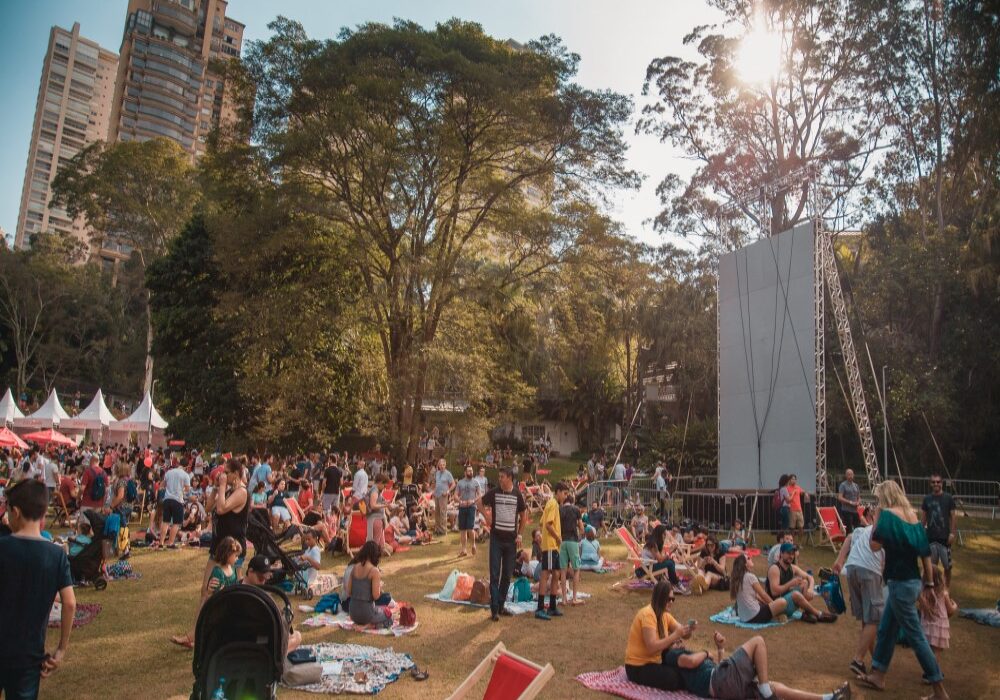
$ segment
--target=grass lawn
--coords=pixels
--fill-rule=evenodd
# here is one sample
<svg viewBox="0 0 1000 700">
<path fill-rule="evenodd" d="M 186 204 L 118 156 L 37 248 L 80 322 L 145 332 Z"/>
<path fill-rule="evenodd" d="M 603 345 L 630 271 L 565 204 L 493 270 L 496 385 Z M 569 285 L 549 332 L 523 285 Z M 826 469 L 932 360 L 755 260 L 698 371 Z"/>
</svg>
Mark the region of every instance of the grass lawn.
<svg viewBox="0 0 1000 700">
<path fill-rule="evenodd" d="M 446 544 L 409 550 L 383 562 L 385 584 L 395 597 L 415 604 L 420 627 L 414 634 L 396 639 L 325 629 L 304 629 L 305 643 L 325 641 L 387 646 L 410 653 L 420 666 L 429 668 L 430 678 L 420 684 L 407 676 L 382 691 L 381 698 L 445 698 L 499 639 L 517 653 L 540 662 L 551 661 L 557 673 L 541 695 L 546 698 L 598 697 L 572 680 L 579 672 L 610 669 L 621 664 L 629 625 L 635 611 L 648 602 L 648 592 L 621 592 L 610 588 L 623 574 L 583 574 L 581 589 L 595 596 L 584 606 L 568 609 L 564 618 L 542 623 L 524 614 L 492 623 L 484 610 L 435 603 L 422 596 L 439 589 L 451 568 L 459 568 L 486 577 L 488 556 L 482 547 L 475 558 L 457 559 L 457 535 L 450 535 Z M 104 592 L 78 590 L 78 601 L 102 603 L 104 609 L 95 621 L 74 631 L 66 663 L 42 687 L 42 698 L 180 698 L 189 695 L 192 680 L 191 653 L 169 643 L 169 635 L 191 628 L 206 550 L 163 552 L 136 550 L 131 560 L 142 580 L 111 583 Z M 826 692 L 848 678 L 847 665 L 860 626 L 848 616 L 831 625 L 792 624 L 763 631 L 769 646 L 772 678 L 806 689 Z M 997 697 L 1000 686 L 1000 631 L 957 618 L 952 621 L 952 648 L 944 654 L 943 666 L 952 699 Z M 992 607 L 996 602 L 1000 577 L 1000 539 L 981 534 L 967 539 L 965 547 L 957 549 L 954 597 L 965 607 Z M 728 604 L 728 594 L 712 591 L 702 597 L 678 598 L 674 612 L 679 620 L 696 619 L 701 623 L 689 646 L 697 650 L 710 645 L 713 628 L 726 634 L 729 650 L 750 637 L 752 632 L 708 623 L 708 617 Z M 899 648 L 889 676 L 889 692 L 866 697 L 915 698 L 925 692 L 915 658 L 908 649 Z M 814 568 L 833 563 L 832 551 L 805 547 L 801 559 Z M 345 558 L 324 555 L 325 570 L 342 574 Z M 613 559 L 623 559 L 623 548 L 607 540 L 604 553 Z M 282 689 L 283 698 L 316 697 Z M 49 641 L 54 645 L 58 631 L 50 630 Z M 866 693 L 855 685 L 856 698 Z"/>
</svg>

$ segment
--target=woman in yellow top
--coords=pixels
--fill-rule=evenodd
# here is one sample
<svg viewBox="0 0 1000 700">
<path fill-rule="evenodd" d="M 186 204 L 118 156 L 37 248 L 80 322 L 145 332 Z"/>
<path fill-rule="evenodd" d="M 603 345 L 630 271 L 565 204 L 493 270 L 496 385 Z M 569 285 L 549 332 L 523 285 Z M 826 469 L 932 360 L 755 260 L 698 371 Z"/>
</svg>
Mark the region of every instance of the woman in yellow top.
<svg viewBox="0 0 1000 700">
<path fill-rule="evenodd" d="M 692 628 L 686 625 L 681 625 L 668 611 L 675 597 L 670 582 L 660 580 L 652 591 L 651 604 L 639 610 L 631 623 L 625 656 L 625 668 L 628 679 L 634 683 L 663 690 L 678 690 L 684 687 L 678 669 L 663 664 L 663 654 L 679 641 L 690 637 Z"/>
</svg>

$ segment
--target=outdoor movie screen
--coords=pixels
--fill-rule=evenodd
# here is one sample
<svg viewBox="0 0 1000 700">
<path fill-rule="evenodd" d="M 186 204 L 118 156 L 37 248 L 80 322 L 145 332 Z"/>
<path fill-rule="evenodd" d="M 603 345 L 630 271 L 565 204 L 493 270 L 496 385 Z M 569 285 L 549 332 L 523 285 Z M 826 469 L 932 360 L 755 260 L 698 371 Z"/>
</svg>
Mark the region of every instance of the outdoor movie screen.
<svg viewBox="0 0 1000 700">
<path fill-rule="evenodd" d="M 775 489 L 781 474 L 795 473 L 805 491 L 815 491 L 816 420 L 814 272 L 814 230 L 811 221 L 721 257 L 719 268 L 718 302 L 719 324 L 719 489 Z"/>
</svg>

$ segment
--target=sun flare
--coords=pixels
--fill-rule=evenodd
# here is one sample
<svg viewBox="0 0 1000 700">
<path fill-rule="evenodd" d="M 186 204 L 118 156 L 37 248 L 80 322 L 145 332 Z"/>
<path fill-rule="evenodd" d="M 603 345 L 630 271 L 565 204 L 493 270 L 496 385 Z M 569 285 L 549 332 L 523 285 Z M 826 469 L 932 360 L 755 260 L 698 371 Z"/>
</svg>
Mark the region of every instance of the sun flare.
<svg viewBox="0 0 1000 700">
<path fill-rule="evenodd" d="M 781 69 L 782 60 L 781 51 L 781 39 L 779 35 L 768 30 L 762 17 L 756 15 L 752 30 L 741 39 L 737 59 L 737 67 L 741 77 L 745 82 L 753 84 L 765 84 L 774 80 L 778 75 Z"/>
</svg>

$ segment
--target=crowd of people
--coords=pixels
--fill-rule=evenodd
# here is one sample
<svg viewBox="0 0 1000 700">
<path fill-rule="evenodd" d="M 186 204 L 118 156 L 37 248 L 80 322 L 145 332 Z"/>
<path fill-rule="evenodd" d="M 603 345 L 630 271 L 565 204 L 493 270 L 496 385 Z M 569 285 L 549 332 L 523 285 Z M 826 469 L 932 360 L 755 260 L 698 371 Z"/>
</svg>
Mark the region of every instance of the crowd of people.
<svg viewBox="0 0 1000 700">
<path fill-rule="evenodd" d="M 238 455 L 87 445 L 75 448 L 8 450 L 0 455 L 0 479 L 5 485 L 5 506 L 0 523 L 0 542 L 0 609 L 26 633 L 17 636 L 19 648 L 0 649 L 0 687 L 8 697 L 32 697 L 40 678 L 57 668 L 66 652 L 75 604 L 69 561 L 102 534 L 93 532 L 87 512 L 136 524 L 130 543 L 116 553 L 126 557 L 131 546 L 170 551 L 194 545 L 208 549 L 197 608 L 217 592 L 240 581 L 260 585 L 288 575 L 281 562 L 258 553 L 246 562 L 251 519 L 293 551 L 294 569 L 308 587 L 323 568 L 323 551 L 346 556 L 342 592 L 351 619 L 358 625 L 388 626 L 393 623 L 379 562 L 403 546 L 429 543 L 450 531 L 459 532 L 458 556 L 476 556 L 479 544 L 488 539 L 490 618 L 495 621 L 512 613 L 505 606 L 513 579 L 528 577 L 537 595 L 536 620 L 549 621 L 586 602 L 579 594 L 580 569 L 603 567 L 600 538 L 607 533 L 603 504 L 580 499 L 579 483 L 620 475 L 596 454 L 573 480 L 551 484 L 537 480 L 538 459 L 491 451 L 481 465 L 466 464 L 457 480 L 443 458 L 400 467 L 377 449 L 365 454 L 302 454 L 281 458 L 267 453 Z M 722 541 L 695 522 L 670 523 L 639 505 L 625 527 L 642 547 L 642 563 L 635 576 L 657 578 L 650 605 L 638 611 L 629 633 L 625 667 L 631 681 L 663 689 L 685 688 L 700 697 L 736 698 L 751 690 L 764 698 L 848 698 L 849 685 L 820 696 L 769 681 L 765 640 L 757 636 L 725 657 L 725 638 L 715 633 L 716 654 L 686 650 L 693 626 L 679 624 L 669 612 L 675 596 L 727 590 L 736 615 L 745 623 L 760 624 L 798 612 L 805 623 L 835 622 L 838 616 L 822 606 L 811 570 L 799 562 L 800 505 L 807 497 L 790 474 L 779 492 L 786 525 L 758 571 L 756 558 L 745 553 L 749 536 L 738 519 Z M 884 482 L 874 491 L 878 503 L 849 524 L 850 533 L 832 570 L 846 579 L 852 613 L 862 626 L 849 668 L 864 686 L 881 689 L 900 635 L 916 655 L 934 698 L 946 698 L 939 660 L 949 641 L 948 620 L 957 607 L 949 592 L 956 506 L 936 476 L 919 518 L 896 482 Z M 44 654 L 48 609 L 56 598 L 62 602 L 63 624 L 56 653 Z M 42 522 L 49 507 L 70 531 L 57 548 L 46 543 Z M 838 491 L 838 504 L 856 514 L 860 496 L 850 472 Z M 534 502 L 540 516 L 528 547 L 523 544 Z M 171 637 L 176 644 L 192 648 L 195 613 L 189 631 Z M 32 575 L 18 579 L 7 562 Z"/>
</svg>

